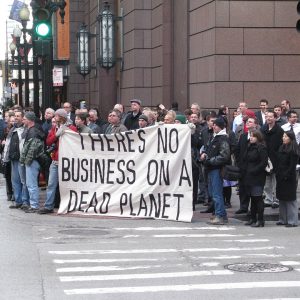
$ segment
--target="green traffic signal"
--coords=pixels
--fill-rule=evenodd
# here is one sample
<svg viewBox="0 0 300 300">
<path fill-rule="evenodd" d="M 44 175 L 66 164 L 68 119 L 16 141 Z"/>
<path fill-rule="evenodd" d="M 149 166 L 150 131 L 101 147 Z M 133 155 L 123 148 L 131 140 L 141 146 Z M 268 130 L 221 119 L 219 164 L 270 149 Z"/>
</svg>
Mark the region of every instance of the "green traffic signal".
<svg viewBox="0 0 300 300">
<path fill-rule="evenodd" d="M 51 32 L 51 28 L 50 24 L 49 24 L 45 22 L 40 22 L 42 23 L 37 24 L 35 28 L 36 33 L 39 37 L 44 38 L 42 37 L 47 37 L 49 36 Z"/>
</svg>

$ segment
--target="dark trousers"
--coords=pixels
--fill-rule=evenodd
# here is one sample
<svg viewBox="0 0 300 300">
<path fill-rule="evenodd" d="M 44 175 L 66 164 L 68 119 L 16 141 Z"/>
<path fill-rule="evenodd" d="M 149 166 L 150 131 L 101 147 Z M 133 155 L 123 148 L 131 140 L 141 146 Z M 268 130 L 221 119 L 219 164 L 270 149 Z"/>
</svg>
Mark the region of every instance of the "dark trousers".
<svg viewBox="0 0 300 300">
<path fill-rule="evenodd" d="M 263 222 L 264 220 L 264 202 L 262 196 L 251 196 L 251 219 L 254 221 L 258 221 Z"/>
<path fill-rule="evenodd" d="M 232 189 L 231 186 L 226 186 L 228 187 L 223 187 L 223 191 L 224 203 L 226 204 L 230 204 L 231 202 Z"/>
<path fill-rule="evenodd" d="M 7 161 L 5 169 L 5 173 L 6 187 L 7 196 L 10 197 L 13 195 L 12 183 L 11 178 L 11 164 L 12 163 L 8 162 Z"/>
<path fill-rule="evenodd" d="M 240 209 L 243 210 L 248 211 L 250 200 L 250 196 L 247 195 L 246 188 L 242 181 L 240 179 L 239 184 L 239 191 Z"/>
<path fill-rule="evenodd" d="M 193 184 L 193 211 L 195 211 L 195 206 L 197 202 L 198 194 L 198 188 L 199 172 L 199 167 L 193 166 L 192 168 Z"/>
</svg>

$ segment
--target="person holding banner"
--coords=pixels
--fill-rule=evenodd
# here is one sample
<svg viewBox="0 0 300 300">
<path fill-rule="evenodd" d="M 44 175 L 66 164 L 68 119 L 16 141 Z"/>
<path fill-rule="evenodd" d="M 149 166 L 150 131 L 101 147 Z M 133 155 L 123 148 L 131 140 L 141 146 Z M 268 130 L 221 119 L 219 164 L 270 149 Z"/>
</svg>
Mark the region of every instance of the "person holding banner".
<svg viewBox="0 0 300 300">
<path fill-rule="evenodd" d="M 63 134 L 67 130 L 72 130 L 77 132 L 76 128 L 72 123 L 64 109 L 59 109 L 55 111 L 55 116 L 56 126 L 52 127 L 47 137 L 46 141 L 46 145 L 53 148 L 51 155 L 52 159 L 52 163 L 49 170 L 49 174 L 48 185 L 46 193 L 46 197 L 45 206 L 38 211 L 39 214 L 44 214 L 53 213 L 53 211 L 55 200 L 55 195 L 58 184 L 58 163 L 59 139 Z"/>
<path fill-rule="evenodd" d="M 142 113 L 141 110 L 141 100 L 137 99 L 132 99 L 131 101 L 130 99 L 131 105 L 131 111 L 127 113 L 126 118 L 125 116 L 124 124 L 127 129 L 130 130 L 138 129 L 139 127 L 139 122 L 138 124 L 139 117 Z M 120 121 L 121 119 L 121 114 L 120 116 Z"/>
<path fill-rule="evenodd" d="M 230 162 L 230 147 L 227 134 L 226 135 L 225 123 L 224 118 L 220 117 L 214 121 L 213 126 L 213 136 L 207 147 L 201 155 L 200 159 L 204 162 L 204 165 L 206 169 L 208 178 L 208 189 L 210 197 L 212 197 L 214 203 L 215 215 L 208 224 L 217 225 L 223 225 L 228 222 L 227 214 L 225 208 L 224 204 L 223 191 L 223 179 L 221 173 L 221 168 Z"/>
<path fill-rule="evenodd" d="M 126 126 L 121 123 L 121 114 L 119 110 L 115 109 L 114 109 L 110 111 L 108 117 L 109 125 L 106 129 L 105 134 L 113 134 L 122 132 L 127 131 L 127 130 Z"/>
</svg>

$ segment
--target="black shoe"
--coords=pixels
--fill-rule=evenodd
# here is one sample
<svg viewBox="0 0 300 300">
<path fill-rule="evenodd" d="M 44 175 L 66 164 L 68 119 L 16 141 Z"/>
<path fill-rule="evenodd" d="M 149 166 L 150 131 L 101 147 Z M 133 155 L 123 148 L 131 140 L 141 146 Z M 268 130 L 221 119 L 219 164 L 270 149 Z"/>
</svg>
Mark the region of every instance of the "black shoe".
<svg viewBox="0 0 300 300">
<path fill-rule="evenodd" d="M 249 226 L 256 223 L 258 221 L 254 220 L 249 220 L 249 221 L 244 224 L 244 225 Z"/>
<path fill-rule="evenodd" d="M 275 225 L 279 226 L 288 225 L 285 223 L 283 223 L 279 221 L 275 223 L 277 224 Z"/>
<path fill-rule="evenodd" d="M 21 208 L 22 204 L 13 204 L 8 207 L 11 209 L 17 209 Z"/>
<path fill-rule="evenodd" d="M 286 224 L 285 227 L 289 227 L 287 228 L 292 227 L 297 227 L 299 225 L 293 224 Z"/>
<path fill-rule="evenodd" d="M 26 211 L 25 209 L 25 213 L 36 213 L 40 210 L 37 208 L 35 208 L 29 207 Z"/>
<path fill-rule="evenodd" d="M 274 203 L 271 205 L 272 209 L 275 209 L 279 207 L 279 204 L 275 203 Z"/>
<path fill-rule="evenodd" d="M 251 225 L 251 227 L 264 227 L 264 221 L 257 221 L 256 223 Z"/>
<path fill-rule="evenodd" d="M 249 211 L 242 209 L 240 209 L 236 211 L 235 214 L 247 214 L 248 212 Z"/>
<path fill-rule="evenodd" d="M 52 208 L 51 210 L 46 208 L 43 208 L 39 210 L 38 213 L 39 214 L 49 214 L 54 212 Z"/>
<path fill-rule="evenodd" d="M 267 207 L 272 207 L 272 204 L 268 203 L 264 203 L 264 207 L 266 208 Z"/>
<path fill-rule="evenodd" d="M 225 203 L 225 208 L 227 209 L 232 208 L 232 207 L 231 203 Z"/>
<path fill-rule="evenodd" d="M 30 207 L 30 206 L 26 204 L 22 204 L 21 209 L 25 211 L 29 209 Z"/>
</svg>

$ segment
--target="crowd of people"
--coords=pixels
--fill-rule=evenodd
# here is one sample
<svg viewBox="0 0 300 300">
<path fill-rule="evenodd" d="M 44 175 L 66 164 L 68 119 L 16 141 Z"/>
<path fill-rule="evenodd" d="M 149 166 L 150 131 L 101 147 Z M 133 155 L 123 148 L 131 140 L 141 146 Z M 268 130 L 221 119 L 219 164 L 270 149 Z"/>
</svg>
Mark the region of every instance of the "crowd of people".
<svg viewBox="0 0 300 300">
<path fill-rule="evenodd" d="M 191 149 L 193 184 L 193 210 L 196 210 L 196 204 L 201 203 L 207 207 L 202 213 L 213 213 L 209 224 L 220 225 L 228 223 L 226 209 L 231 207 L 232 186 L 238 188 L 240 207 L 236 214 L 247 214 L 250 220 L 245 225 L 256 227 L 264 227 L 264 207 L 279 208 L 279 218 L 277 225 L 292 227 L 298 226 L 298 208 L 296 196 L 298 173 L 300 133 L 300 125 L 297 112 L 292 109 L 288 100 L 284 100 L 270 110 L 266 99 L 260 100 L 260 110 L 254 111 L 248 108 L 247 103 L 241 102 L 231 116 L 228 107 L 224 104 L 217 110 L 200 110 L 199 104 L 193 103 L 190 108 L 180 113 L 177 102 L 168 110 L 162 103 L 154 108 L 146 107 L 142 108 L 141 100 L 133 98 L 130 102 L 130 111 L 126 113 L 122 104 L 116 104 L 108 114 L 106 119 L 102 119 L 97 108 L 84 108 L 74 110 L 70 102 L 65 102 L 61 108 L 55 111 L 51 108 L 46 109 L 43 116 L 36 116 L 30 107 L 24 109 L 16 105 L 4 112 L 4 118 L 0 123 L 1 156 L 5 170 L 6 187 L 8 200 L 13 202 L 9 207 L 13 209 L 21 209 L 28 213 L 48 214 L 53 212 L 55 207 L 59 202 L 58 158 L 60 138 L 66 129 L 81 133 L 114 134 L 160 124 L 189 124 L 192 131 L 191 138 Z M 47 184 L 45 207 L 40 207 L 39 194 L 39 183 L 42 172 L 45 176 Z M 224 168 L 229 165 L 237 165 L 238 175 L 234 181 L 224 177 Z"/>
</svg>

